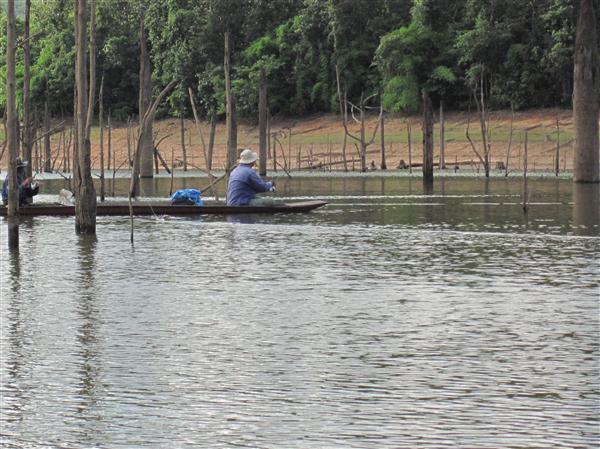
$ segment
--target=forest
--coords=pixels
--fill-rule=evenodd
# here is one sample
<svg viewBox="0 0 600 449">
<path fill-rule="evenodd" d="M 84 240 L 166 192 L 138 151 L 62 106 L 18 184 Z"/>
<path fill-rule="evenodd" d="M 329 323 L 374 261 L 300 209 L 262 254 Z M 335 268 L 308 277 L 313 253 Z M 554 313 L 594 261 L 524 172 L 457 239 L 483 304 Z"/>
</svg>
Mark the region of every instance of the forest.
<svg viewBox="0 0 600 449">
<path fill-rule="evenodd" d="M 156 95 L 173 79 L 177 81 L 157 115 L 190 116 L 189 88 L 197 99 L 198 112 L 204 117 L 225 117 L 225 85 L 223 77 L 224 32 L 230 32 L 231 85 L 239 116 L 257 121 L 259 71 L 264 70 L 269 91 L 268 106 L 270 115 L 301 116 L 317 112 L 339 112 L 336 70 L 348 100 L 357 104 L 361 97 L 378 96 L 386 112 L 415 113 L 419 108 L 420 90 L 427 89 L 435 105 L 442 101 L 447 109 L 461 110 L 471 107 L 473 89 L 484 89 L 491 108 L 522 108 L 570 106 L 573 80 L 573 53 L 578 0 L 156 0 L 97 0 L 95 32 L 96 80 L 103 80 L 103 102 L 116 121 L 137 115 L 140 65 L 140 25 L 143 21 L 151 65 L 152 88 Z M 75 78 L 74 2 L 67 0 L 32 0 L 30 14 L 31 89 L 30 98 L 33 109 L 42 110 L 47 103 L 53 117 L 72 115 Z M 16 63 L 17 105 L 22 103 L 24 0 L 15 1 L 17 20 L 17 42 Z M 5 105 L 5 58 L 0 61 L 0 105 Z M 6 28 L 6 0 L 2 1 L 1 27 Z M 6 35 L 1 34 L 0 52 L 6 53 Z"/>
</svg>

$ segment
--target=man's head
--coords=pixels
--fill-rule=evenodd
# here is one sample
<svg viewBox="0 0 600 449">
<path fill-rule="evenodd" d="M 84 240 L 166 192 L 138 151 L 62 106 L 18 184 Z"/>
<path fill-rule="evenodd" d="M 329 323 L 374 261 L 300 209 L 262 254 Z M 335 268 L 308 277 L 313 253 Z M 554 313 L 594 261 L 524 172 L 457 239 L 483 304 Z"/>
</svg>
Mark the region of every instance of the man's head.
<svg viewBox="0 0 600 449">
<path fill-rule="evenodd" d="M 241 152 L 239 162 L 241 164 L 249 165 L 252 165 L 257 161 L 258 157 L 256 153 L 249 149 L 245 149 Z"/>
<path fill-rule="evenodd" d="M 22 160 L 18 158 L 16 161 L 16 166 L 18 174 L 19 173 L 25 172 L 25 168 L 27 167 L 28 163 L 27 161 L 22 161 Z"/>
</svg>

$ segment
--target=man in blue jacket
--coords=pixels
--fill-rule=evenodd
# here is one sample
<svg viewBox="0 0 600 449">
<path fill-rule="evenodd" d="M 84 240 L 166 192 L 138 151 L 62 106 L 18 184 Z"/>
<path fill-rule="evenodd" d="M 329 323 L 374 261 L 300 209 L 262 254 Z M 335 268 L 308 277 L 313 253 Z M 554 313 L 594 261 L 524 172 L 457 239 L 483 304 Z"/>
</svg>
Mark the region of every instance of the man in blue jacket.
<svg viewBox="0 0 600 449">
<path fill-rule="evenodd" d="M 270 204 L 274 201 L 268 198 L 260 199 L 255 197 L 257 193 L 267 192 L 275 190 L 274 182 L 265 182 L 257 175 L 253 168 L 258 158 L 257 154 L 249 149 L 244 149 L 241 153 L 238 166 L 231 172 L 229 179 L 227 193 L 227 205 L 232 206 L 252 205 L 253 206 Z"/>
<path fill-rule="evenodd" d="M 25 206 L 33 203 L 33 196 L 37 195 L 39 191 L 39 186 L 34 177 L 26 177 L 25 169 L 28 163 L 17 158 L 17 178 L 19 206 Z M 8 204 L 8 199 L 9 179 L 7 175 L 4 181 L 2 191 L 2 201 L 5 206 Z"/>
</svg>

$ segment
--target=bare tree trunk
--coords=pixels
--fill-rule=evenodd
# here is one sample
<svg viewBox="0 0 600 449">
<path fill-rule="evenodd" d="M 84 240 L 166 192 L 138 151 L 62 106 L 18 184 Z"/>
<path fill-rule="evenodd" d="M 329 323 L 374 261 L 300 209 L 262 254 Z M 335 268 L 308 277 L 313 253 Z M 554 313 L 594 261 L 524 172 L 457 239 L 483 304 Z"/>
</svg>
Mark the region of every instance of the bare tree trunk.
<svg viewBox="0 0 600 449">
<path fill-rule="evenodd" d="M 108 134 L 107 151 L 107 169 L 110 170 L 111 165 L 112 151 L 111 144 L 112 132 L 112 128 L 111 119 L 110 108 L 109 111 L 107 119 Z"/>
<path fill-rule="evenodd" d="M 259 117 L 259 175 L 264 176 L 267 174 L 267 118 L 267 84 L 264 69 L 260 68 L 259 87 L 259 103 L 258 107 Z"/>
<path fill-rule="evenodd" d="M 138 133 L 137 147 L 133 156 L 133 165 L 129 193 L 130 205 L 132 198 L 135 198 L 138 192 L 138 180 L 135 178 L 139 177 L 142 153 L 142 147 L 143 143 L 141 138 L 142 134 L 147 133 L 149 128 L 152 124 L 158 106 L 168 92 L 174 85 L 176 81 L 171 81 L 161 92 L 152 104 L 146 111 L 140 123 L 140 127 Z"/>
<path fill-rule="evenodd" d="M 207 164 L 208 164 L 207 168 L 210 172 L 212 170 L 212 166 L 214 146 L 215 139 L 216 133 L 217 121 L 217 117 L 214 108 L 211 112 L 211 128 L 209 138 L 208 150 L 207 155 Z"/>
<path fill-rule="evenodd" d="M 409 121 L 407 121 L 407 131 L 408 151 L 408 157 L 409 173 L 413 174 L 412 173 L 412 141 L 411 130 L 411 126 Z"/>
<path fill-rule="evenodd" d="M 381 116 L 380 120 L 381 120 L 380 128 L 381 136 L 380 134 L 381 146 L 381 170 L 386 170 L 387 168 L 386 160 L 385 143 L 384 119 L 383 114 L 382 113 Z M 380 107 L 383 108 L 382 104 Z"/>
<path fill-rule="evenodd" d="M 131 120 L 132 119 L 128 118 L 127 125 L 127 155 L 129 166 L 130 167 L 134 166 L 133 165 L 132 146 L 132 127 Z"/>
<path fill-rule="evenodd" d="M 426 183 L 433 183 L 433 147 L 434 143 L 433 134 L 433 110 L 431 100 L 428 92 L 424 89 L 422 90 L 423 112 L 423 119 L 422 123 L 423 135 L 423 178 Z"/>
<path fill-rule="evenodd" d="M 18 155 L 18 146 L 16 122 L 17 122 L 16 99 L 16 78 L 15 69 L 16 63 L 15 59 L 16 47 L 16 23 L 14 5 L 14 0 L 7 0 L 7 7 L 6 80 L 6 121 L 7 141 L 9 160 L 8 175 L 9 181 L 7 213 L 8 219 L 8 243 L 9 251 L 13 251 L 17 252 L 19 247 L 19 233 L 18 224 L 19 202 L 16 160 Z"/>
<path fill-rule="evenodd" d="M 24 66 L 23 79 L 23 119 L 24 123 L 23 134 L 23 158 L 29 162 L 26 168 L 27 176 L 32 176 L 32 121 L 31 112 L 30 89 L 30 82 L 31 78 L 30 63 L 31 54 L 30 49 L 30 14 L 31 0 L 25 0 L 25 15 L 23 43 Z"/>
<path fill-rule="evenodd" d="M 484 70 L 482 67 L 481 72 L 481 76 L 479 88 L 480 88 L 480 99 L 478 100 L 476 91 L 473 94 L 478 112 L 483 146 L 483 153 L 482 162 L 484 166 L 485 176 L 489 178 L 490 168 L 490 162 L 489 131 L 486 118 L 487 112 L 485 102 L 484 77 Z"/>
<path fill-rule="evenodd" d="M 340 83 L 339 69 L 336 63 L 336 81 L 338 98 L 341 116 L 344 123 L 344 128 L 346 128 L 347 118 L 347 114 L 346 97 L 342 98 L 341 88 Z M 342 154 L 344 169 L 346 173 L 348 170 L 346 154 L 347 138 L 347 132 L 345 132 L 344 137 L 342 149 Z"/>
<path fill-rule="evenodd" d="M 224 56 L 224 67 L 226 95 L 226 117 L 227 139 L 227 170 L 229 170 L 236 164 L 237 156 L 237 126 L 234 101 L 232 92 L 231 79 L 230 54 L 231 40 L 229 30 L 225 33 Z"/>
<path fill-rule="evenodd" d="M 510 132 L 508 145 L 507 150 L 505 168 L 505 177 L 509 176 L 508 175 L 509 160 L 511 147 L 513 138 L 514 122 L 514 106 L 511 102 L 511 115 Z"/>
<path fill-rule="evenodd" d="M 558 176 L 559 175 L 560 167 L 560 126 L 558 113 L 557 111 L 556 124 L 556 134 L 557 134 L 556 138 L 557 142 L 556 143 L 555 161 L 554 167 L 555 171 L 555 175 Z"/>
<path fill-rule="evenodd" d="M 577 28 L 574 61 L 573 115 L 575 128 L 574 171 L 574 182 L 600 182 L 598 120 L 599 107 L 598 100 L 599 78 L 597 31 L 597 24 L 593 0 L 581 0 Z"/>
<path fill-rule="evenodd" d="M 184 173 L 188 169 L 187 158 L 185 143 L 185 129 L 183 113 L 183 104 L 182 106 L 182 110 L 180 114 L 180 138 L 182 150 L 183 166 Z"/>
<path fill-rule="evenodd" d="M 158 106 L 169 91 L 175 85 L 176 81 L 172 80 L 160 93 L 153 103 L 149 107 L 140 122 L 140 127 L 138 131 L 137 149 L 135 150 L 134 161 L 130 182 L 130 186 L 128 198 L 129 206 L 131 228 L 130 229 L 130 243 L 134 245 L 134 231 L 133 208 L 133 203 L 132 201 L 136 194 L 139 184 L 139 180 L 136 179 L 140 169 L 142 146 L 142 134 L 147 133 L 153 121 Z M 154 143 L 153 146 L 153 153 L 154 151 Z"/>
<path fill-rule="evenodd" d="M 45 131 L 44 140 L 44 172 L 48 173 L 52 173 L 52 158 L 50 140 L 50 126 L 49 101 L 48 97 L 49 93 L 48 84 L 48 79 L 46 76 L 46 94 L 44 110 L 44 133 Z"/>
<path fill-rule="evenodd" d="M 103 98 L 104 78 L 104 74 L 101 79 L 100 89 L 99 94 L 99 117 L 100 139 L 100 200 L 102 203 L 105 199 L 105 186 L 104 153 L 104 135 L 103 112 Z"/>
<path fill-rule="evenodd" d="M 87 124 L 86 116 L 88 107 L 87 103 L 88 91 L 86 72 L 86 61 L 87 9 L 87 0 L 76 0 L 76 23 L 77 27 L 76 40 L 76 80 L 77 98 L 76 118 L 77 154 L 78 158 L 76 170 L 79 174 L 76 184 L 76 232 L 82 234 L 95 234 L 96 224 L 96 195 L 91 174 L 91 160 L 89 138 L 86 134 Z M 92 0 L 92 9 L 96 6 Z"/>
<path fill-rule="evenodd" d="M 360 111 L 360 126 L 361 124 L 360 133 L 360 152 L 361 172 L 366 172 L 366 156 L 367 146 L 365 145 L 366 141 L 365 134 L 365 123 L 364 104 L 364 100 L 361 94 Z"/>
<path fill-rule="evenodd" d="M 524 155 L 523 186 L 523 201 L 522 208 L 524 213 L 526 214 L 528 210 L 528 194 L 529 196 L 528 189 L 527 177 L 528 163 L 528 131 L 525 131 L 524 144 Z"/>
<path fill-rule="evenodd" d="M 144 22 L 144 9 L 145 5 L 143 1 L 141 4 L 142 8 L 140 12 L 140 27 L 139 31 L 140 35 L 140 69 L 139 76 L 140 80 L 139 99 L 139 112 L 140 130 L 142 130 L 141 122 L 152 101 L 152 85 L 150 59 L 148 48 L 148 42 Z M 152 121 L 146 125 L 146 131 L 140 134 L 138 146 L 141 150 L 140 176 L 144 178 L 152 178 L 153 176 L 153 132 Z M 136 190 L 140 187 L 136 185 Z"/>
<path fill-rule="evenodd" d="M 440 161 L 439 166 L 440 170 L 446 169 L 445 158 L 445 119 L 444 114 L 443 101 L 440 101 Z"/>
</svg>

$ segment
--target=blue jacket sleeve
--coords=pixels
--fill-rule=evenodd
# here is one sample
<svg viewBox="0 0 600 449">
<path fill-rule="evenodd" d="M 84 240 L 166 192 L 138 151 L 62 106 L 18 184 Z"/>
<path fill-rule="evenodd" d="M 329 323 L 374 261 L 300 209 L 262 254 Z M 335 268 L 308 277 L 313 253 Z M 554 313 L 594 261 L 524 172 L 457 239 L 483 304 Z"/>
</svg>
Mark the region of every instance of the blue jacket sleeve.
<svg viewBox="0 0 600 449">
<path fill-rule="evenodd" d="M 273 182 L 266 182 L 262 181 L 258 175 L 254 171 L 253 170 L 248 178 L 248 182 L 251 187 L 257 192 L 265 192 L 270 191 L 273 186 Z"/>
</svg>

